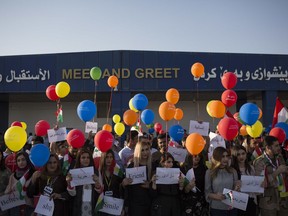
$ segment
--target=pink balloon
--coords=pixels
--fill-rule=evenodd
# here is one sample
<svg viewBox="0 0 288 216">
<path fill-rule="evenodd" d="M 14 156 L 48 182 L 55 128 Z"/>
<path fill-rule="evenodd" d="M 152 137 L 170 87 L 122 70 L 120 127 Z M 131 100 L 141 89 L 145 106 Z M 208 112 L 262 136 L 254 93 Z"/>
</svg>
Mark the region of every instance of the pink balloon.
<svg viewBox="0 0 288 216">
<path fill-rule="evenodd" d="M 275 127 L 274 129 L 273 127 L 269 133 L 270 136 L 273 136 L 277 138 L 280 144 L 284 142 L 286 139 L 286 135 L 285 131 L 281 128 Z"/>
<path fill-rule="evenodd" d="M 47 130 L 50 129 L 50 125 L 47 121 L 43 120 L 41 120 L 37 122 L 35 126 L 35 134 L 38 136 L 43 136 L 47 135 Z"/>
<path fill-rule="evenodd" d="M 94 144 L 101 152 L 105 152 L 112 148 L 113 140 L 113 135 L 109 132 L 105 130 L 100 130 L 102 131 L 97 132 L 94 138 Z"/>
<path fill-rule="evenodd" d="M 223 104 L 227 107 L 231 107 L 232 106 L 237 102 L 237 97 L 238 99 L 236 92 L 232 90 L 228 89 L 226 90 L 222 93 L 221 100 Z"/>
<path fill-rule="evenodd" d="M 15 121 L 11 123 L 11 128 L 13 126 L 17 126 L 22 127 L 22 126 L 21 122 L 17 121 Z"/>
<path fill-rule="evenodd" d="M 70 133 L 67 134 L 67 138 L 66 138 L 69 145 L 70 145 L 74 148 L 79 148 L 83 147 L 83 146 L 85 142 L 85 137 L 82 131 L 77 129 L 74 129 L 68 132 Z"/>
<path fill-rule="evenodd" d="M 232 118 L 226 117 L 222 119 L 221 119 L 219 123 L 218 124 L 218 130 L 220 134 L 224 139 L 229 141 L 234 139 L 237 136 L 238 132 L 238 124 L 236 120 Z"/>
<path fill-rule="evenodd" d="M 231 89 L 235 87 L 237 83 L 237 76 L 232 72 L 227 72 L 225 73 L 224 73 L 221 79 L 221 82 L 224 88 L 229 89 Z"/>
<path fill-rule="evenodd" d="M 154 130 L 159 133 L 162 128 L 162 127 L 161 123 L 158 123 L 158 122 L 154 124 Z"/>
</svg>

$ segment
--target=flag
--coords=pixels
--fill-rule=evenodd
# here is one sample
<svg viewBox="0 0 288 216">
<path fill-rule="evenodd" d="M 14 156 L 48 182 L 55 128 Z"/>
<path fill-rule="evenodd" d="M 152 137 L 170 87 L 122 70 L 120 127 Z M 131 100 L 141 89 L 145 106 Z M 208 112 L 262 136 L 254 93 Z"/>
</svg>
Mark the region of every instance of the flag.
<svg viewBox="0 0 288 216">
<path fill-rule="evenodd" d="M 121 178 L 125 177 L 124 176 L 124 173 L 119 165 L 116 163 L 114 167 L 114 169 L 113 174 L 120 177 Z"/>
<path fill-rule="evenodd" d="M 18 180 L 16 184 L 16 188 L 19 193 L 21 201 L 22 200 L 23 200 L 26 195 L 26 191 L 27 189 L 25 185 L 27 180 L 28 180 L 30 176 L 29 172 L 30 170 L 31 169 L 27 170 L 23 176 Z"/>
<path fill-rule="evenodd" d="M 282 122 L 288 123 L 288 112 L 284 105 L 283 104 L 277 96 L 276 101 L 276 103 L 274 111 L 272 126 L 273 129 L 274 127 L 277 123 Z"/>
<path fill-rule="evenodd" d="M 57 113 L 57 122 L 63 122 L 63 111 L 61 107 L 57 110 L 56 115 Z"/>
<path fill-rule="evenodd" d="M 260 147 L 256 146 L 251 156 L 251 157 L 252 162 L 254 160 L 260 156 L 262 155 L 262 151 Z"/>
<path fill-rule="evenodd" d="M 103 190 L 104 188 L 102 176 L 101 171 L 101 169 L 99 169 L 99 182 L 101 186 L 101 188 L 102 188 L 98 198 L 97 201 L 94 211 L 96 215 L 99 215 L 99 210 L 103 208 L 104 204 L 104 190 Z"/>
<path fill-rule="evenodd" d="M 67 173 L 70 165 L 69 157 L 68 152 L 64 155 L 63 159 L 62 172 L 65 177 Z"/>
</svg>

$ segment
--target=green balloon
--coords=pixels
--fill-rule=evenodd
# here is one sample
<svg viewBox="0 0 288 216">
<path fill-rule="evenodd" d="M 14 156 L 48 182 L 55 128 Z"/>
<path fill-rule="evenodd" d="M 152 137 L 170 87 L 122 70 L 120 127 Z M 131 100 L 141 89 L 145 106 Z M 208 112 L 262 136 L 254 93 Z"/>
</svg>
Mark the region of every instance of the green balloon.
<svg viewBox="0 0 288 216">
<path fill-rule="evenodd" d="M 90 71 L 90 75 L 93 80 L 99 80 L 101 78 L 102 72 L 100 68 L 98 67 L 93 67 Z"/>
</svg>

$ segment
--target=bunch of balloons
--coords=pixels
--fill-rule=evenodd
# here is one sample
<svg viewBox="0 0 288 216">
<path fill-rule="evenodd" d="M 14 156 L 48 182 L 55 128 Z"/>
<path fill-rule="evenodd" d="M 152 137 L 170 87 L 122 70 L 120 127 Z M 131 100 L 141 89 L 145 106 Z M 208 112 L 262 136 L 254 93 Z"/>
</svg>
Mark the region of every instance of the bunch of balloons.
<svg viewBox="0 0 288 216">
<path fill-rule="evenodd" d="M 55 85 L 51 85 L 47 87 L 46 91 L 46 95 L 50 100 L 55 101 L 61 98 L 63 98 L 67 96 L 70 92 L 70 85 L 66 82 L 62 81 Z"/>
<path fill-rule="evenodd" d="M 114 132 L 119 136 L 121 136 L 125 131 L 125 125 L 121 122 L 119 121 L 121 121 L 121 117 L 117 114 L 115 114 L 112 118 L 113 122 L 115 123 L 114 128 Z"/>
</svg>

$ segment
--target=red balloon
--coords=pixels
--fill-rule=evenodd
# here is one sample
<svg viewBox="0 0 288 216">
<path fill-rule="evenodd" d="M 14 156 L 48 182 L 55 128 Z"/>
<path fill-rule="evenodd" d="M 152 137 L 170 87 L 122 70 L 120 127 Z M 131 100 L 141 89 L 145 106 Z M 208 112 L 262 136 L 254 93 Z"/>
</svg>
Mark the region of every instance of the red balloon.
<svg viewBox="0 0 288 216">
<path fill-rule="evenodd" d="M 9 155 L 5 158 L 5 164 L 6 168 L 8 168 L 11 172 L 15 172 L 16 168 L 16 155 L 17 154 L 13 153 Z"/>
<path fill-rule="evenodd" d="M 22 127 L 22 126 L 21 122 L 17 121 L 15 121 L 11 123 L 11 128 L 13 126 L 17 126 Z"/>
<path fill-rule="evenodd" d="M 165 134 L 165 131 L 161 129 L 159 132 L 159 134 Z"/>
<path fill-rule="evenodd" d="M 162 125 L 161 124 L 157 122 L 157 123 L 154 124 L 154 130 L 159 133 L 159 132 L 162 128 Z"/>
<path fill-rule="evenodd" d="M 85 141 L 85 137 L 82 131 L 77 129 L 74 129 L 68 132 L 70 133 L 67 134 L 67 138 L 66 138 L 69 145 L 70 145 L 74 148 L 80 148 L 84 145 Z"/>
<path fill-rule="evenodd" d="M 55 90 L 56 86 L 57 85 L 51 85 L 47 87 L 46 91 L 46 95 L 50 100 L 55 101 L 59 99 L 59 97 L 57 95 Z"/>
<path fill-rule="evenodd" d="M 109 132 L 105 130 L 100 130 L 102 131 L 97 132 L 94 138 L 94 144 L 101 152 L 105 152 L 112 148 L 113 140 L 113 135 Z"/>
<path fill-rule="evenodd" d="M 237 95 L 235 91 L 228 89 L 226 90 L 222 93 L 221 100 L 223 104 L 227 107 L 231 107 L 232 106 L 237 102 Z"/>
<path fill-rule="evenodd" d="M 35 126 L 35 134 L 38 136 L 43 136 L 47 135 L 47 130 L 50 129 L 50 125 L 47 121 L 43 120 L 41 120 L 37 122 Z"/>
<path fill-rule="evenodd" d="M 229 89 L 231 89 L 235 87 L 237 83 L 237 76 L 232 72 L 228 72 L 224 73 L 224 74 L 221 79 L 221 82 L 224 88 Z"/>
<path fill-rule="evenodd" d="M 238 124 L 236 120 L 232 118 L 226 117 L 222 119 L 221 119 L 219 123 L 218 124 L 218 130 L 220 134 L 224 139 L 229 141 L 234 139 L 237 136 L 238 132 Z"/>
<path fill-rule="evenodd" d="M 280 144 L 284 142 L 286 139 L 286 135 L 285 131 L 281 128 L 275 127 L 274 129 L 273 127 L 269 133 L 270 136 L 273 136 L 277 138 Z"/>
</svg>

